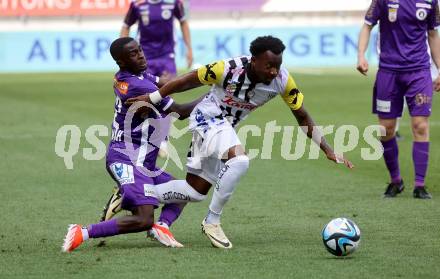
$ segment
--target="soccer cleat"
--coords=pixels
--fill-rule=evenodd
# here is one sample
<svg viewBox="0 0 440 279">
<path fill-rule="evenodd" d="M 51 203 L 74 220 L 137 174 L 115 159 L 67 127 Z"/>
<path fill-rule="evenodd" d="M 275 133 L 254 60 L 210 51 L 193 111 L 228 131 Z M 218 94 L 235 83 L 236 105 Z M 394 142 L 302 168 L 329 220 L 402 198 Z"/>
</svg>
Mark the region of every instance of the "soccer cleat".
<svg viewBox="0 0 440 279">
<path fill-rule="evenodd" d="M 384 197 L 387 198 L 392 198 L 397 196 L 397 194 L 400 194 L 404 189 L 404 184 L 402 179 L 399 183 L 395 183 L 391 182 L 387 187 L 386 192 L 385 190 Z"/>
<path fill-rule="evenodd" d="M 202 228 L 202 232 L 208 237 L 214 247 L 226 249 L 228 249 L 232 248 L 232 244 L 225 235 L 220 225 L 221 224 L 210 224 L 205 222 L 206 220 L 204 219 L 201 224 Z"/>
<path fill-rule="evenodd" d="M 431 199 L 432 197 L 432 195 L 428 192 L 427 192 L 425 187 L 415 187 L 413 191 L 413 197 L 419 199 Z"/>
<path fill-rule="evenodd" d="M 162 223 L 163 222 L 159 222 L 154 224 L 152 228 L 147 232 L 147 237 L 151 239 L 159 241 L 159 242 L 165 246 L 175 248 L 180 248 L 184 247 L 183 245 L 176 240 L 166 224 Z"/>
<path fill-rule="evenodd" d="M 71 252 L 83 243 L 82 227 L 80 225 L 76 224 L 73 224 L 69 225 L 67 234 L 66 234 L 62 248 L 62 251 L 67 253 Z"/>
<path fill-rule="evenodd" d="M 100 219 L 101 222 L 109 220 L 114 217 L 117 213 L 121 211 L 121 203 L 122 199 L 120 189 L 116 187 L 113 189 L 113 193 L 112 195 L 105 206 L 103 210 L 102 215 Z"/>
</svg>

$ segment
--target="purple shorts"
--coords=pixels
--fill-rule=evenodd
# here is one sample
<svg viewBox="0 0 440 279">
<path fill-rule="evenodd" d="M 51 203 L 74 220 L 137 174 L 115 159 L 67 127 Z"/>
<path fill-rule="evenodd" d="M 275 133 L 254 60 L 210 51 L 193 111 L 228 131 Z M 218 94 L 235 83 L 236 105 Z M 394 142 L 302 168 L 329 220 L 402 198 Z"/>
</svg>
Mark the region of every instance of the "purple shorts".
<svg viewBox="0 0 440 279">
<path fill-rule="evenodd" d="M 154 58 L 147 58 L 148 72 L 156 76 L 161 76 L 164 72 L 168 72 L 170 74 L 174 76 L 176 76 L 177 73 L 175 61 L 175 54 L 173 53 L 172 53 L 162 56 Z"/>
<path fill-rule="evenodd" d="M 405 98 L 407 103 L 409 112 L 412 117 L 417 116 L 430 116 L 432 104 L 433 87 L 430 69 L 407 72 L 395 72 L 379 69 L 377 74 L 373 92 L 373 113 L 377 114 L 380 118 L 389 119 L 401 117 Z"/>
<path fill-rule="evenodd" d="M 144 205 L 153 205 L 156 209 L 160 203 L 155 193 L 151 191 L 151 185 L 154 185 L 164 183 L 174 179 L 169 173 L 160 170 L 156 167 L 152 172 L 151 170 L 147 171 L 146 168 L 135 167 L 131 162 L 127 161 L 116 160 L 114 161 L 107 161 L 106 167 L 108 172 L 118 185 L 121 191 L 122 197 L 121 207 L 127 210 L 131 210 L 136 207 Z"/>
</svg>

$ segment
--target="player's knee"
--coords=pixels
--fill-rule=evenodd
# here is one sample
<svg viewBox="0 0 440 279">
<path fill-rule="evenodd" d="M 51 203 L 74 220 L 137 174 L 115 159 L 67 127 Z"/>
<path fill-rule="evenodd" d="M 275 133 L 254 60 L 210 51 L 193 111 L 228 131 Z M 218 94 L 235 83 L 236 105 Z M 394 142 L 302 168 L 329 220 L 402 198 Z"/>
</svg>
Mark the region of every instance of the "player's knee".
<svg viewBox="0 0 440 279">
<path fill-rule="evenodd" d="M 208 195 L 203 195 L 199 193 L 196 193 L 191 196 L 191 201 L 194 202 L 200 202 L 205 200 L 207 196 Z"/>
<path fill-rule="evenodd" d="M 386 127 L 385 125 L 385 129 L 386 135 L 385 136 L 386 138 L 390 138 L 394 137 L 396 128 L 394 127 L 396 126 L 388 125 Z"/>
<path fill-rule="evenodd" d="M 424 136 L 428 134 L 429 130 L 429 125 L 427 121 L 422 121 L 414 123 L 413 122 L 412 129 L 415 136 Z"/>
<path fill-rule="evenodd" d="M 244 155 L 240 155 L 228 160 L 228 161 L 224 164 L 235 169 L 241 173 L 243 174 L 246 173 L 249 167 L 249 160 L 248 156 Z"/>
</svg>

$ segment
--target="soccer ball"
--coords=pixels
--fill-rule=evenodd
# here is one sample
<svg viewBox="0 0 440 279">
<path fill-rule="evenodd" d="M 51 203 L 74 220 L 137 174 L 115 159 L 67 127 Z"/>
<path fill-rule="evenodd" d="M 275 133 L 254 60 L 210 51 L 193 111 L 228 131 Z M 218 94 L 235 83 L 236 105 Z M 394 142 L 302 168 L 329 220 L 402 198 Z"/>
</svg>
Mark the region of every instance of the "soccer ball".
<svg viewBox="0 0 440 279">
<path fill-rule="evenodd" d="M 360 242 L 360 237 L 361 233 L 358 227 L 352 220 L 345 218 L 337 218 L 332 220 L 323 228 L 322 233 L 322 237 L 324 245 L 329 252 L 334 255 L 339 256 L 346 256 L 354 252 L 357 248 Z"/>
</svg>

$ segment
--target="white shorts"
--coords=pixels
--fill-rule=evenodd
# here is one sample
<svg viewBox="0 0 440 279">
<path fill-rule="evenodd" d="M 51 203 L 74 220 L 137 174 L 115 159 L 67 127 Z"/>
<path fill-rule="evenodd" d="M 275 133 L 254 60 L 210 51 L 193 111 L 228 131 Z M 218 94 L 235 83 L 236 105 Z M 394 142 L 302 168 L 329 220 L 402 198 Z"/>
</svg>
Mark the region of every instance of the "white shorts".
<svg viewBox="0 0 440 279">
<path fill-rule="evenodd" d="M 212 184 L 216 183 L 220 171 L 223 166 L 222 158 L 229 149 L 234 146 L 241 145 L 241 143 L 235 131 L 227 121 L 224 125 L 216 126 L 211 126 L 205 133 L 201 130 L 197 129 L 193 131 L 193 136 L 187 160 L 187 171 L 204 179 Z"/>
</svg>

